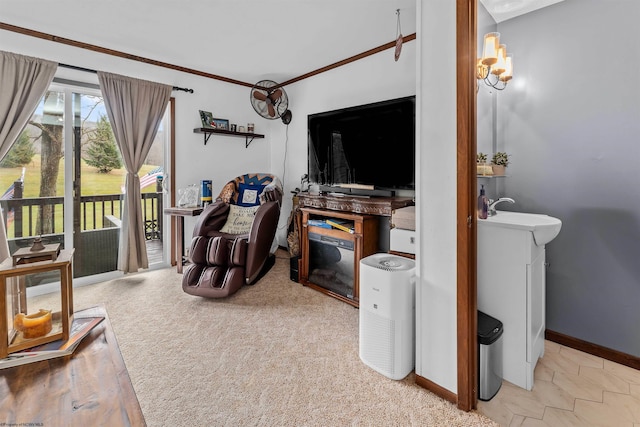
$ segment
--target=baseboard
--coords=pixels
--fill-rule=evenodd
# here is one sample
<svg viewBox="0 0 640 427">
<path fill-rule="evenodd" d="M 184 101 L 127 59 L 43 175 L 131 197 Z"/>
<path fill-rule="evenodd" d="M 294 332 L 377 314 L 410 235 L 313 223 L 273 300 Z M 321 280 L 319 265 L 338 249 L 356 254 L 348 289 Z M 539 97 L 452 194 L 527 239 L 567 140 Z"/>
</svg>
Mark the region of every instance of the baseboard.
<svg viewBox="0 0 640 427">
<path fill-rule="evenodd" d="M 640 358 L 621 352 L 585 341 L 557 332 L 547 329 L 545 332 L 545 338 L 550 341 L 596 356 L 600 357 L 607 360 L 639 370 L 640 370 Z"/>
<path fill-rule="evenodd" d="M 416 374 L 416 378 L 415 380 L 416 384 L 424 388 L 438 396 L 454 404 L 458 403 L 457 396 L 458 395 L 454 393 L 427 379 Z"/>
</svg>

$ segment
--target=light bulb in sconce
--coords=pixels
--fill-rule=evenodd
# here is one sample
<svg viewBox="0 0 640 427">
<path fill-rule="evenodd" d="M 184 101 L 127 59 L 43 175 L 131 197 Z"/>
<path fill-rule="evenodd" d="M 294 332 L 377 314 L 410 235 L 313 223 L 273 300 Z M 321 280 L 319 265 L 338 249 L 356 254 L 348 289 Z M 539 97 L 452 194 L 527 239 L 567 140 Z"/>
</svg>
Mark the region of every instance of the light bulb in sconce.
<svg viewBox="0 0 640 427">
<path fill-rule="evenodd" d="M 499 41 L 500 33 L 496 32 L 492 32 L 488 33 L 484 36 L 484 39 L 482 61 L 484 65 L 490 66 L 498 62 L 498 53 Z"/>
<path fill-rule="evenodd" d="M 498 49 L 498 59 L 495 64 L 491 66 L 491 73 L 498 76 L 505 72 L 506 66 L 506 45 L 501 44 Z"/>
<path fill-rule="evenodd" d="M 500 75 L 499 77 L 500 81 L 504 82 L 505 83 L 512 79 L 513 71 L 513 67 L 512 56 L 510 53 L 506 58 L 505 64 L 506 64 L 505 72 Z"/>
</svg>

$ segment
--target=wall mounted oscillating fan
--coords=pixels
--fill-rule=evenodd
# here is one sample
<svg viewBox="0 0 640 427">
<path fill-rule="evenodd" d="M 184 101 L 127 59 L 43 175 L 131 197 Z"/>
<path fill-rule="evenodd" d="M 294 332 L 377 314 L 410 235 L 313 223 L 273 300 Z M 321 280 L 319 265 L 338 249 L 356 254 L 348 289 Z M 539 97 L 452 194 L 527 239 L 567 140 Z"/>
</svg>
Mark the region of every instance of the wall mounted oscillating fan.
<svg viewBox="0 0 640 427">
<path fill-rule="evenodd" d="M 290 110 L 288 110 L 288 98 L 286 93 L 283 88 L 279 86 L 276 82 L 269 80 L 262 80 L 255 84 L 251 90 L 250 100 L 255 111 L 264 118 L 273 120 L 279 118 L 286 124 L 290 123 L 292 115 Z"/>
</svg>

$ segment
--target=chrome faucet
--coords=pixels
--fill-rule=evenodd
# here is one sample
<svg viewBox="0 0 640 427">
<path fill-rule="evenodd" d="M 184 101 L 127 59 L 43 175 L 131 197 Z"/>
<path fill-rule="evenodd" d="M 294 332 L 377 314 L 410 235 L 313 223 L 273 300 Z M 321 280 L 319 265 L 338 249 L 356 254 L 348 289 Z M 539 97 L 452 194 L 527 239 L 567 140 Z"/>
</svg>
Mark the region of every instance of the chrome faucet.
<svg viewBox="0 0 640 427">
<path fill-rule="evenodd" d="M 489 202 L 490 202 L 488 213 L 489 216 L 494 216 L 497 214 L 496 207 L 497 204 L 503 202 L 508 202 L 514 204 L 515 204 L 515 202 L 512 198 L 504 197 L 494 201 L 490 200 Z"/>
</svg>

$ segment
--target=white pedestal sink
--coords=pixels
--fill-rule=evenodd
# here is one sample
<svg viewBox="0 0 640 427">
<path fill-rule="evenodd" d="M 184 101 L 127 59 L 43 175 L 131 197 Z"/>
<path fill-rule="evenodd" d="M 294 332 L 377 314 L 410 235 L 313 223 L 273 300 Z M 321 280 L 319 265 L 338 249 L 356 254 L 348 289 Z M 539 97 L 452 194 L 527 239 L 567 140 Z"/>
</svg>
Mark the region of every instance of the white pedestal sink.
<svg viewBox="0 0 640 427">
<path fill-rule="evenodd" d="M 485 220 L 478 220 L 477 257 L 478 305 L 479 310 L 501 321 L 504 327 L 503 340 L 503 379 L 530 391 L 533 386 L 533 373 L 538 359 L 544 352 L 545 312 L 545 246 L 559 234 L 562 224 L 559 219 L 546 215 L 500 211 Z"/>
<path fill-rule="evenodd" d="M 497 214 L 489 217 L 485 220 L 478 221 L 484 225 L 518 229 L 531 231 L 536 245 L 543 246 L 553 240 L 559 233 L 561 229 L 562 222 L 557 218 L 542 214 L 536 214 L 515 212 L 503 211 L 497 211 Z"/>
</svg>

